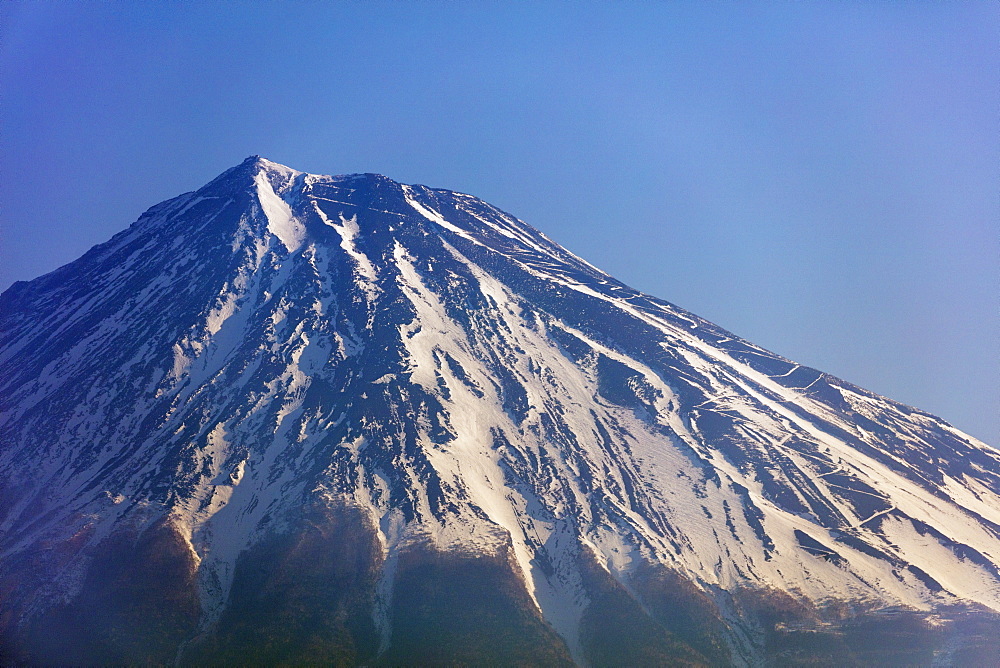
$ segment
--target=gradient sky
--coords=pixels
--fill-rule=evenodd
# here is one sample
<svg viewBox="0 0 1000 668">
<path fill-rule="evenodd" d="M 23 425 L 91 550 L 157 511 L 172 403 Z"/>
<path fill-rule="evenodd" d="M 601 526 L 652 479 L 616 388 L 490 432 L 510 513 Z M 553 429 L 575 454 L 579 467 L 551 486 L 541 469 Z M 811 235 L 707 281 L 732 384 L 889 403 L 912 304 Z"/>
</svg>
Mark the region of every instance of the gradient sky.
<svg viewBox="0 0 1000 668">
<path fill-rule="evenodd" d="M 54 269 L 127 226 L 154 203 L 198 187 L 253 153 L 313 173 L 379 172 L 400 181 L 469 192 L 509 211 L 628 284 L 682 306 L 784 356 L 934 413 L 995 446 L 1000 443 L 1000 10 L 995 2 L 820 3 L 318 2 L 247 3 L 15 2 L 0 2 L 0 288 Z"/>
</svg>

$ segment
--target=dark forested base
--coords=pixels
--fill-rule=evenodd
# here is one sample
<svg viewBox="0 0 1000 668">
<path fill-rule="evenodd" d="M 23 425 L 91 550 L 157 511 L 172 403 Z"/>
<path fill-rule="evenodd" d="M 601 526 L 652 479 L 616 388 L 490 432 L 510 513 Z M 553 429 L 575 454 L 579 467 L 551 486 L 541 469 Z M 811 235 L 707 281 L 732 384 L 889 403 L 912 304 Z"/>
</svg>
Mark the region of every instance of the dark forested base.
<svg viewBox="0 0 1000 668">
<path fill-rule="evenodd" d="M 320 508 L 310 510 L 291 533 L 273 536 L 244 553 L 238 560 L 227 608 L 215 628 L 193 642 L 184 650 L 181 663 L 193 665 L 242 665 L 313 664 L 352 666 L 371 662 L 377 654 L 379 639 L 372 615 L 375 587 L 383 556 L 373 528 L 362 512 L 354 508 Z"/>
<path fill-rule="evenodd" d="M 1 601 L 0 657 L 3 665 L 181 664 L 186 665 L 439 665 L 568 666 L 574 664 L 565 642 L 535 608 L 508 543 L 493 552 L 443 551 L 421 541 L 402 548 L 394 564 L 385 564 L 376 531 L 366 513 L 358 508 L 315 506 L 291 523 L 289 531 L 268 537 L 240 556 L 224 614 L 206 629 L 198 593 L 197 566 L 187 542 L 169 522 L 159 521 L 140 533 L 118 532 L 96 547 L 76 598 L 16 625 L 18 611 Z M 986 609 L 955 605 L 930 614 L 903 608 L 869 610 L 844 603 L 819 608 L 778 590 L 745 588 L 711 597 L 680 574 L 657 564 L 639 564 L 624 583 L 613 577 L 586 548 L 580 548 L 579 568 L 588 602 L 580 624 L 581 660 L 592 666 L 649 665 L 724 666 L 733 664 L 733 628 L 733 615 L 753 646 L 743 656 L 774 666 L 834 666 L 995 665 L 1000 652 L 1000 617 Z M 376 626 L 377 591 L 383 577 L 392 577 L 391 593 L 381 629 Z M 78 548 L 72 540 L 25 566 L 66 562 L 51 555 L 73 554 Z M 11 570 L 4 581 L 8 592 L 17 573 Z"/>
<path fill-rule="evenodd" d="M 694 637 L 682 638 L 674 633 L 660 620 L 649 614 L 627 590 L 605 570 L 600 567 L 591 553 L 584 549 L 580 558 L 583 583 L 590 599 L 581 621 L 580 637 L 587 661 L 594 666 L 652 666 L 656 665 L 689 666 L 709 666 L 709 659 L 693 647 L 691 643 L 700 644 Z"/>
<path fill-rule="evenodd" d="M 60 605 L 35 618 L 10 641 L 18 661 L 38 665 L 160 664 L 173 663 L 179 644 L 196 630 L 200 611 L 193 556 L 184 538 L 168 522 L 157 522 L 139 536 L 124 531 L 104 541 L 95 552 L 79 594 L 68 604 Z"/>
<path fill-rule="evenodd" d="M 658 564 L 646 563 L 639 565 L 631 576 L 631 588 L 651 619 L 699 654 L 709 665 L 718 666 L 729 665 L 732 661 L 730 648 L 726 640 L 727 628 L 715 603 L 688 579 L 676 572 Z"/>
<path fill-rule="evenodd" d="M 398 559 L 392 605 L 392 628 L 391 645 L 379 663 L 386 665 L 480 665 L 569 666 L 573 664 L 565 642 L 539 614 L 528 594 L 524 582 L 518 575 L 508 549 L 497 554 L 444 553 L 425 545 L 407 549 Z"/>
<path fill-rule="evenodd" d="M 761 631 L 762 656 L 769 664 L 779 666 L 927 666 L 931 665 L 994 666 L 1000 662 L 1000 615 L 978 607 L 960 606 L 944 607 L 932 614 L 902 607 L 871 610 L 852 610 L 843 603 L 823 609 L 811 606 L 777 590 L 740 589 L 734 598 L 742 619 L 757 626 Z"/>
</svg>

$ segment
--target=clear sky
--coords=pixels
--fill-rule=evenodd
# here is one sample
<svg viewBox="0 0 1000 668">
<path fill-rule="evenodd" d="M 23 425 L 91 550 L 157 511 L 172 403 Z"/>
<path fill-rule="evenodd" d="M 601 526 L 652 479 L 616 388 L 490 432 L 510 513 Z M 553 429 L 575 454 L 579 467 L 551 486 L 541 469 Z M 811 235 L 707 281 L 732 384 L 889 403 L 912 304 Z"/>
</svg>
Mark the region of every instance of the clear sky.
<svg viewBox="0 0 1000 668">
<path fill-rule="evenodd" d="M 1000 6 L 993 2 L 774 2 L 272 2 L 8 2 L 0 4 L 0 287 L 50 271 L 122 229 L 158 201 L 199 187 L 252 153 L 314 173 L 380 172 L 397 180 L 472 193 L 522 218 L 571 250 L 634 287 L 673 302 L 776 352 L 935 414 L 996 446 L 1000 443 Z"/>
</svg>

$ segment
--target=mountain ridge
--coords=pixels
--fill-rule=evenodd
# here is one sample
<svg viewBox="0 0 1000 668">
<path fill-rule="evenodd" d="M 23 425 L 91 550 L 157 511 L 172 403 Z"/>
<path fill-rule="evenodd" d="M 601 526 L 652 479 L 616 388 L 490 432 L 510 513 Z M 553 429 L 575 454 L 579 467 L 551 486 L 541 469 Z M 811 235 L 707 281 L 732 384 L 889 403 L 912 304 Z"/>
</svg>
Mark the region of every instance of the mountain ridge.
<svg viewBox="0 0 1000 668">
<path fill-rule="evenodd" d="M 121 540 L 138 554 L 155 543 L 174 560 L 172 585 L 163 587 L 180 610 L 198 609 L 196 628 L 179 623 L 157 645 L 180 661 L 223 655 L 248 637 L 232 614 L 234 597 L 250 610 L 255 582 L 288 582 L 278 566 L 248 575 L 248 554 L 269 563 L 334 549 L 323 534 L 347 536 L 355 561 L 329 556 L 345 584 L 321 604 L 354 622 L 323 627 L 359 660 L 448 660 L 416 642 L 458 603 L 440 598 L 437 615 L 421 616 L 417 591 L 442 591 L 418 573 L 460 573 L 479 592 L 500 581 L 501 635 L 515 628 L 553 661 L 601 664 L 621 642 L 594 620 L 620 616 L 645 632 L 635 662 L 755 663 L 791 641 L 766 624 L 764 609 L 798 610 L 817 625 L 863 618 L 870 610 L 904 606 L 926 617 L 957 603 L 1000 612 L 1000 454 L 940 420 L 769 352 L 677 307 L 633 290 L 563 249 L 518 219 L 467 194 L 397 183 L 381 175 L 314 176 L 253 156 L 202 187 L 148 209 L 132 226 L 76 261 L 0 295 L 0 430 L 7 445 L 0 454 L 0 584 L 12 593 L 0 608 L 4 638 L 16 638 L 24 656 L 52 656 L 30 639 L 40 619 L 75 619 L 109 595 L 149 614 L 140 594 L 112 594 L 94 572 L 130 572 L 105 546 Z M 438 629 L 440 643 L 468 662 L 490 650 L 469 632 L 453 637 Z M 645 590 L 686 602 L 679 617 Z"/>
</svg>

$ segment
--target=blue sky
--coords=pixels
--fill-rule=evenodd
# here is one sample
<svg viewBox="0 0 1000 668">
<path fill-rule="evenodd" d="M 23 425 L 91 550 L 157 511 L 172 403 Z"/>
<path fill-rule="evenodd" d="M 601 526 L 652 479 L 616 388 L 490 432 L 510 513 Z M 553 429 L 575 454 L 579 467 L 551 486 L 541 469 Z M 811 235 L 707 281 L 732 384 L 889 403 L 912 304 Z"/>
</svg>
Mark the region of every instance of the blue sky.
<svg viewBox="0 0 1000 668">
<path fill-rule="evenodd" d="M 3 2 L 0 13 L 0 287 L 53 270 L 126 226 L 151 204 L 200 186 L 250 153 L 315 173 L 380 172 L 397 180 L 469 192 L 506 209 L 589 261 L 635 287 L 678 304 L 782 355 L 939 415 L 974 435 L 1000 446 L 1000 164 L 1000 11 L 995 3 L 420 2 L 145 3 Z"/>
</svg>

